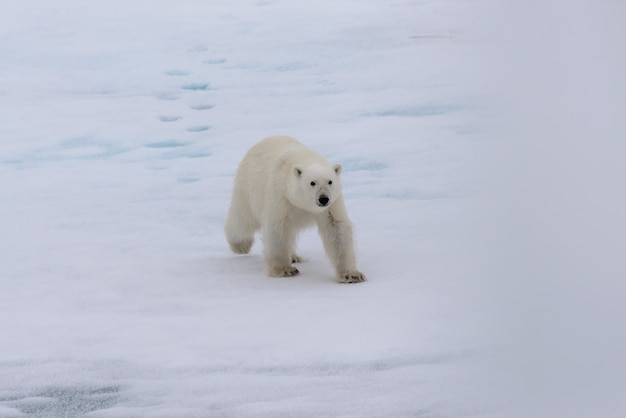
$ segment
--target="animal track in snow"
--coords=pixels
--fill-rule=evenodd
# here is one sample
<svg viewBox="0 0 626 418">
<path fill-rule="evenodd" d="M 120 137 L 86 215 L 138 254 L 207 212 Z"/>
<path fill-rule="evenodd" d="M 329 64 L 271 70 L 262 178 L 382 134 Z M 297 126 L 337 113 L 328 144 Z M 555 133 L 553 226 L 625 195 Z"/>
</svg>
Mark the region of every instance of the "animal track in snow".
<svg viewBox="0 0 626 418">
<path fill-rule="evenodd" d="M 145 144 L 144 147 L 151 148 L 173 148 L 182 147 L 188 145 L 189 145 L 189 143 L 175 140 L 168 140 L 164 141 L 156 142 Z"/>
<path fill-rule="evenodd" d="M 164 76 L 172 78 L 181 78 L 182 82 L 178 86 L 178 90 L 172 90 L 162 93 L 158 98 L 162 100 L 174 101 L 180 99 L 184 99 L 187 109 L 187 114 L 182 108 L 177 111 L 172 107 L 156 117 L 163 123 L 177 122 L 183 119 L 187 119 L 187 126 L 174 125 L 191 134 L 206 132 L 212 128 L 206 121 L 198 118 L 199 114 L 190 115 L 188 111 L 204 111 L 212 109 L 216 106 L 208 100 L 207 93 L 212 90 L 211 84 L 195 77 L 188 77 L 195 73 L 188 68 L 174 67 L 161 71 Z M 185 52 L 197 54 L 202 58 L 198 61 L 209 65 L 216 65 L 225 63 L 227 59 L 219 58 L 208 59 L 204 53 L 209 50 L 205 45 L 191 46 Z M 181 147 L 189 144 L 176 141 L 163 141 L 144 145 L 149 148 L 168 148 Z M 169 152 L 164 158 L 195 157 L 178 152 L 173 153 Z M 208 155 L 204 152 L 203 157 Z"/>
<path fill-rule="evenodd" d="M 210 87 L 208 83 L 190 83 L 182 86 L 180 87 L 184 90 L 197 91 L 206 91 L 210 89 Z"/>
<path fill-rule="evenodd" d="M 422 117 L 442 115 L 462 110 L 464 107 L 460 105 L 450 104 L 430 104 L 428 105 L 419 105 L 385 109 L 372 112 L 366 114 L 367 116 L 382 117 Z"/>
<path fill-rule="evenodd" d="M 189 132 L 203 132 L 209 130 L 211 127 L 208 125 L 200 125 L 196 126 L 193 126 L 186 129 Z"/>
<path fill-rule="evenodd" d="M 184 70 L 174 69 L 173 70 L 169 70 L 165 72 L 166 75 L 171 76 L 178 77 L 183 76 L 187 76 L 191 74 L 190 72 Z"/>
<path fill-rule="evenodd" d="M 225 59 L 209 59 L 202 62 L 205 64 L 210 65 L 214 65 L 226 63 L 228 61 Z"/>
<path fill-rule="evenodd" d="M 192 47 L 187 50 L 187 52 L 194 53 L 199 53 L 208 51 L 208 48 L 205 46 L 200 45 L 198 46 Z"/>
<path fill-rule="evenodd" d="M 162 122 L 174 122 L 182 119 L 182 117 L 178 116 L 160 116 L 159 119 Z"/>
<path fill-rule="evenodd" d="M 204 158 L 209 157 L 213 154 L 206 149 L 200 150 L 179 149 L 181 150 L 172 150 L 172 151 L 162 155 L 162 159 L 168 159 L 166 160 L 185 158 L 189 158 L 193 159 L 198 158 Z"/>
<path fill-rule="evenodd" d="M 211 104 L 199 104 L 195 105 L 191 105 L 190 108 L 196 110 L 208 110 L 214 108 L 215 106 Z"/>
<path fill-rule="evenodd" d="M 173 93 L 162 93 L 157 96 L 157 97 L 159 100 L 170 101 L 174 101 L 179 99 L 181 97 L 177 94 Z"/>
</svg>

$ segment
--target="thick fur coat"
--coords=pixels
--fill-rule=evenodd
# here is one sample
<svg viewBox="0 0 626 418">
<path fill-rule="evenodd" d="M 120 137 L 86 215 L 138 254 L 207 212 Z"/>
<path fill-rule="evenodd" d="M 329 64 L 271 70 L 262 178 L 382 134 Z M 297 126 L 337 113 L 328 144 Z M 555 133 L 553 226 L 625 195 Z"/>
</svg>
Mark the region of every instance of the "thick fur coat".
<svg viewBox="0 0 626 418">
<path fill-rule="evenodd" d="M 302 260 L 295 252 L 297 236 L 302 229 L 316 224 L 327 254 L 336 271 L 339 282 L 350 283 L 365 281 L 365 276 L 357 270 L 351 222 L 347 214 L 342 195 L 341 178 L 341 164 L 332 165 L 321 155 L 290 137 L 278 136 L 264 139 L 249 150 L 240 164 L 235 179 L 232 200 L 225 227 L 226 236 L 232 250 L 240 255 L 248 253 L 254 242 L 255 233 L 260 230 L 264 248 L 264 259 L 269 275 L 279 277 L 294 276 L 300 272 L 293 264 Z"/>
</svg>

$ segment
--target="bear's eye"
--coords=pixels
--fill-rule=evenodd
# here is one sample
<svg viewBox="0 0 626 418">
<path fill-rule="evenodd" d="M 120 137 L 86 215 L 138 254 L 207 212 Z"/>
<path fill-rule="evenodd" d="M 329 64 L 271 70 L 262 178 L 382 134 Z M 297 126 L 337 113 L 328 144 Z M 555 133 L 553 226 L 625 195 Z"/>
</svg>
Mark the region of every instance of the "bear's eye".
<svg viewBox="0 0 626 418">
<path fill-rule="evenodd" d="M 332 185 L 332 180 L 329 180 L 328 183 L 328 185 Z"/>
<path fill-rule="evenodd" d="M 316 186 L 316 182 L 315 181 L 311 181 L 310 184 L 312 186 Z"/>
</svg>

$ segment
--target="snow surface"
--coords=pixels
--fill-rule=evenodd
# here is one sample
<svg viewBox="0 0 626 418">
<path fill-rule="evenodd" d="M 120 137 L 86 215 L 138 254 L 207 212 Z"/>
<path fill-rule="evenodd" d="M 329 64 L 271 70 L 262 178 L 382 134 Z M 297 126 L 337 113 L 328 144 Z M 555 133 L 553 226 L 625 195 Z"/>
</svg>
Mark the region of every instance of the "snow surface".
<svg viewBox="0 0 626 418">
<path fill-rule="evenodd" d="M 468 42 L 460 3 L 346 2 L 299 3 L 250 1 L 140 1 L 80 2 L 19 1 L 3 6 L 0 52 L 2 139 L 0 160 L 2 249 L 0 416 L 188 417 L 227 416 L 459 416 L 488 411 L 486 404 L 472 400 L 472 380 L 484 343 L 476 338 L 473 303 L 463 292 L 472 287 L 467 260 L 460 255 L 472 187 L 473 156 L 480 145 L 479 128 L 474 121 L 475 95 L 458 76 Z M 263 137 L 279 133 L 292 135 L 344 166 L 345 196 L 355 225 L 361 268 L 371 280 L 356 286 L 338 285 L 315 230 L 301 236 L 300 251 L 307 259 L 298 278 L 266 278 L 259 242 L 248 257 L 231 254 L 222 232 L 235 169 L 246 150 Z"/>
<path fill-rule="evenodd" d="M 494 348 L 492 307 L 508 311 L 508 299 L 486 290 L 485 265 L 492 263 L 494 228 L 485 215 L 484 164 L 503 135 L 483 124 L 498 105 L 484 88 L 485 0 L 396 0 L 294 1 L 112 0 L 105 2 L 23 0 L 3 3 L 0 18 L 0 417 L 439 417 L 500 415 L 510 404 L 498 375 L 490 373 Z M 295 279 L 266 278 L 259 242 L 248 257 L 230 253 L 222 232 L 236 166 L 250 145 L 272 134 L 289 134 L 344 166 L 344 191 L 350 215 L 355 224 L 360 268 L 370 280 L 358 285 L 337 285 L 315 230 L 302 234 L 298 251 L 307 258 Z M 498 274 L 517 270 L 515 257 Z"/>
</svg>

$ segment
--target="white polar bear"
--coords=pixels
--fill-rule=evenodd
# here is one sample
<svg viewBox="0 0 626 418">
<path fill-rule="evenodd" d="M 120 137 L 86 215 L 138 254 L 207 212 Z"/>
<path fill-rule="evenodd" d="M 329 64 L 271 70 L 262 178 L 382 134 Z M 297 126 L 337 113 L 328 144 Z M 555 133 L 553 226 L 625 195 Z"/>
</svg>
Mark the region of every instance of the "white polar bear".
<svg viewBox="0 0 626 418">
<path fill-rule="evenodd" d="M 247 254 L 254 242 L 254 233 L 260 229 L 264 247 L 264 257 L 269 276 L 281 277 L 294 276 L 300 272 L 291 264 L 302 260 L 295 252 L 296 239 L 300 230 L 316 223 L 327 253 L 336 271 L 340 282 L 355 283 L 365 281 L 365 276 L 357 270 L 353 242 L 352 225 L 348 217 L 342 196 L 340 176 L 341 164 L 332 165 L 321 155 L 309 149 L 294 139 L 286 136 L 277 136 L 264 139 L 249 150 L 240 164 L 235 179 L 232 200 L 225 226 L 227 239 L 234 253 Z"/>
</svg>

